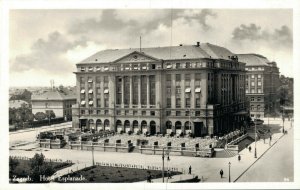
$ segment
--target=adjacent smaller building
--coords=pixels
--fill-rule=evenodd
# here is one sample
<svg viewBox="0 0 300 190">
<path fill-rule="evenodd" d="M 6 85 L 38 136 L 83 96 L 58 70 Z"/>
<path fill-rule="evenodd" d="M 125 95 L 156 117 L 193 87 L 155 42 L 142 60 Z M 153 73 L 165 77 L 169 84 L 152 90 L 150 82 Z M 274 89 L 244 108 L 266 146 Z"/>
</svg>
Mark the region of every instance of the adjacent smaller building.
<svg viewBox="0 0 300 190">
<path fill-rule="evenodd" d="M 246 88 L 245 90 L 247 99 L 250 101 L 250 116 L 253 118 L 262 118 L 269 115 L 269 113 L 272 113 L 279 109 L 279 106 L 277 100 L 277 89 L 280 85 L 279 80 L 279 69 L 277 66 L 276 62 L 269 61 L 266 57 L 258 54 L 237 54 L 239 61 L 246 63 L 246 68 L 247 72 L 246 77 Z"/>
<path fill-rule="evenodd" d="M 60 117 L 64 117 L 68 120 L 72 120 L 72 105 L 76 104 L 76 94 L 75 90 L 66 88 L 63 88 L 61 85 L 59 88 L 50 90 L 42 94 L 34 95 L 32 95 L 32 113 L 35 114 L 38 112 L 42 112 L 45 113 L 49 111 L 53 111 L 55 114 L 56 118 Z"/>
</svg>

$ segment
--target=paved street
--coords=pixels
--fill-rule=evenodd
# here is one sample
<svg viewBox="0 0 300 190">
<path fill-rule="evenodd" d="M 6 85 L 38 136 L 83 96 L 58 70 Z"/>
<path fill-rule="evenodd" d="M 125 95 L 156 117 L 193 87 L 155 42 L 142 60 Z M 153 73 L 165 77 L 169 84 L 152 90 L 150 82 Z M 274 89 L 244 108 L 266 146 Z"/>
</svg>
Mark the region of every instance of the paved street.
<svg viewBox="0 0 300 190">
<path fill-rule="evenodd" d="M 34 142 L 36 138 L 36 137 L 39 133 L 39 132 L 55 129 L 59 129 L 71 127 L 71 122 L 67 122 L 67 123 L 58 124 L 49 126 L 39 127 L 35 129 L 30 129 L 22 130 L 14 132 L 10 132 L 9 135 L 9 145 L 10 147 L 15 145 L 20 144 Z"/>
<path fill-rule="evenodd" d="M 237 182 L 272 182 L 293 181 L 294 179 L 294 162 L 293 158 L 294 156 L 293 143 L 294 129 L 289 130 L 287 135 L 286 135 L 271 149 L 241 177 Z"/>
<path fill-rule="evenodd" d="M 245 150 L 241 151 L 240 154 L 242 158 L 239 162 L 237 156 L 229 158 L 204 158 L 194 157 L 172 156 L 170 158 L 171 160 L 164 165 L 167 167 L 177 167 L 186 174 L 190 164 L 192 167 L 192 173 L 200 178 L 204 177 L 204 182 L 228 182 L 229 178 L 228 177 L 229 170 L 228 163 L 231 162 L 231 182 L 236 179 L 257 160 L 254 156 L 254 142 L 252 145 L 252 152 Z M 95 151 L 95 162 L 108 162 L 112 163 L 135 164 L 150 166 L 161 166 L 162 164 L 161 156 L 157 155 L 147 155 L 136 153 L 127 153 L 103 152 Z M 10 150 L 10 155 L 32 157 L 37 152 L 42 152 L 47 158 L 54 159 L 71 160 L 76 163 L 81 163 L 92 164 L 92 155 L 91 151 L 86 151 L 63 149 L 38 149 L 30 151 L 26 151 L 19 149 L 17 150 Z M 257 141 L 257 157 L 259 158 L 264 152 L 270 148 L 269 142 L 264 143 L 263 140 Z M 273 149 L 277 145 L 275 142 L 282 136 L 282 133 L 277 133 L 273 135 L 272 145 L 275 143 Z M 221 180 L 219 173 L 220 169 L 223 169 L 224 175 Z M 285 124 L 286 128 L 289 127 L 288 123 Z M 278 150 L 275 151 L 278 155 Z M 269 162 L 268 158 L 266 162 Z"/>
</svg>

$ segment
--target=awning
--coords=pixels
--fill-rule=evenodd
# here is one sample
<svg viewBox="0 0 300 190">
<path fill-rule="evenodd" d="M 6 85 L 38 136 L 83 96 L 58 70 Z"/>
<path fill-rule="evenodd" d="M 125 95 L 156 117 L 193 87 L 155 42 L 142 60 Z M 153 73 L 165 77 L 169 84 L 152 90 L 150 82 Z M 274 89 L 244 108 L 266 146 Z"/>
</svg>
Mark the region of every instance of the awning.
<svg viewBox="0 0 300 190">
<path fill-rule="evenodd" d="M 186 88 L 185 91 L 186 93 L 190 93 L 191 92 L 191 88 Z"/>
<path fill-rule="evenodd" d="M 108 71 L 109 69 L 110 68 L 106 67 L 105 66 L 104 71 Z"/>
<path fill-rule="evenodd" d="M 81 105 L 85 105 L 87 103 L 85 101 L 81 101 Z"/>
<path fill-rule="evenodd" d="M 141 68 L 144 69 L 144 70 L 148 68 L 145 66 Z"/>
<path fill-rule="evenodd" d="M 93 92 L 93 90 L 91 88 L 89 91 L 89 94 L 92 94 Z"/>
<path fill-rule="evenodd" d="M 89 71 L 93 71 L 93 67 L 89 67 Z"/>
<path fill-rule="evenodd" d="M 196 88 L 195 91 L 196 93 L 200 93 L 201 92 L 201 88 Z"/>
<path fill-rule="evenodd" d="M 84 94 L 85 92 L 84 88 L 83 90 L 82 88 L 81 93 Z"/>
<path fill-rule="evenodd" d="M 91 79 L 88 80 L 89 84 L 90 83 L 94 81 Z"/>
<path fill-rule="evenodd" d="M 93 101 L 89 101 L 89 105 L 93 105 Z"/>
<path fill-rule="evenodd" d="M 99 71 L 102 69 L 100 67 L 96 67 L 96 70 Z"/>
<path fill-rule="evenodd" d="M 167 65 L 167 69 L 173 68 L 172 67 L 172 65 Z"/>
<path fill-rule="evenodd" d="M 106 88 L 104 91 L 104 94 L 108 94 L 109 92 L 108 88 L 107 90 Z"/>
</svg>

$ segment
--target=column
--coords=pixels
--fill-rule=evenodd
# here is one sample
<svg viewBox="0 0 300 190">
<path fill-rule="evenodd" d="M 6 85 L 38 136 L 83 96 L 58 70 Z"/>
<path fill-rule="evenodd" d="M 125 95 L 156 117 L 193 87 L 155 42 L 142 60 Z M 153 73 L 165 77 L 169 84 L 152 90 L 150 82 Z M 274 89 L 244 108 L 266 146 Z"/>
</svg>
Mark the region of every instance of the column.
<svg viewBox="0 0 300 190">
<path fill-rule="evenodd" d="M 181 108 L 186 108 L 185 105 L 185 75 L 183 74 L 181 74 Z"/>
<path fill-rule="evenodd" d="M 176 75 L 175 74 L 171 74 L 171 108 L 175 108 L 176 106 L 176 80 L 175 82 L 176 78 L 175 79 Z"/>
<path fill-rule="evenodd" d="M 208 85 L 207 76 L 207 72 L 203 72 L 205 73 L 201 74 L 201 96 L 200 100 L 201 108 L 205 108 L 207 101 L 207 91 Z"/>
<path fill-rule="evenodd" d="M 101 106 L 103 109 L 104 105 L 104 94 L 103 96 L 104 90 L 104 76 L 101 76 L 100 81 L 101 79 L 100 86 L 100 94 L 99 95 L 101 99 Z M 103 112 L 103 111 L 104 110 L 100 111 Z"/>
<path fill-rule="evenodd" d="M 133 79 L 132 81 L 132 76 L 129 76 L 130 89 L 129 90 L 129 107 L 132 108 L 132 96 L 133 98 L 132 91 L 133 89 L 132 86 Z"/>
<path fill-rule="evenodd" d="M 139 75 L 138 78 L 138 107 L 141 108 L 141 75 Z"/>
<path fill-rule="evenodd" d="M 150 108 L 150 88 L 149 79 L 149 75 L 146 76 L 147 82 L 147 107 Z"/>
<path fill-rule="evenodd" d="M 191 104 L 191 108 L 194 109 L 195 109 L 195 74 L 193 73 L 191 73 L 191 85 L 190 83 L 191 91 L 190 98 Z"/>
<path fill-rule="evenodd" d="M 122 83 L 121 92 L 121 107 L 124 108 L 124 76 L 120 77 L 122 78 L 122 82 L 120 83 Z"/>
</svg>

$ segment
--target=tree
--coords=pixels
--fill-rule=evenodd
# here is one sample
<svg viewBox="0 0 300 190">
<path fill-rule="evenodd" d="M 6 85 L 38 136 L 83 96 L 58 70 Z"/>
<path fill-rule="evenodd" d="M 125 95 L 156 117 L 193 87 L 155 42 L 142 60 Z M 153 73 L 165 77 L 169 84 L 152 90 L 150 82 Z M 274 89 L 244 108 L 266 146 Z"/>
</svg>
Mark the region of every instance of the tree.
<svg viewBox="0 0 300 190">
<path fill-rule="evenodd" d="M 20 163 L 16 160 L 10 157 L 9 158 L 9 177 L 12 178 L 13 176 L 14 171 L 15 169 L 19 164 Z"/>
<path fill-rule="evenodd" d="M 42 112 L 37 112 L 34 116 L 35 119 L 39 121 L 41 121 L 45 119 L 46 118 L 46 114 Z"/>
<path fill-rule="evenodd" d="M 43 175 L 45 175 L 45 177 L 48 177 L 54 174 L 55 171 L 49 163 L 45 162 L 45 157 L 42 153 L 40 154 L 36 153 L 32 159 L 30 160 L 31 176 L 32 182 L 37 183 L 42 183 L 44 182 L 40 180 L 40 176 Z"/>
<path fill-rule="evenodd" d="M 50 119 L 52 119 L 56 117 L 56 116 L 53 110 L 46 110 L 46 117 L 48 120 L 50 116 Z"/>
</svg>

